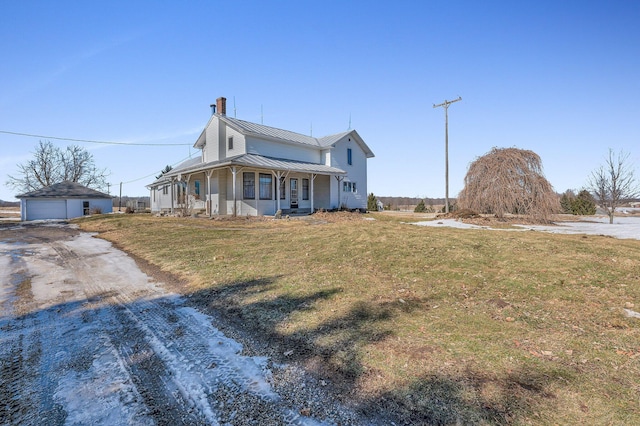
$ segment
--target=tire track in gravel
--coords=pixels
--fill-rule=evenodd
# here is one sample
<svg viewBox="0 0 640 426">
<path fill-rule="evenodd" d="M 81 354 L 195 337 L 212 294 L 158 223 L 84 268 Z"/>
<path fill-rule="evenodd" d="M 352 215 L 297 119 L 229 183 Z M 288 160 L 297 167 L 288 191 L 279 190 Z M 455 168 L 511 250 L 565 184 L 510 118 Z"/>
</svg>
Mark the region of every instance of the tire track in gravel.
<svg viewBox="0 0 640 426">
<path fill-rule="evenodd" d="M 38 323 L 34 315 L 29 315 L 26 307 L 31 301 L 31 280 L 23 257 L 30 253 L 25 247 L 10 247 L 5 253 L 10 263 L 4 267 L 11 272 L 8 277 L 2 277 L 9 282 L 3 283 L 2 308 L 3 317 L 0 323 L 0 382 L 0 419 L 3 424 L 23 424 L 30 425 L 41 424 L 41 419 L 30 407 L 40 405 L 40 393 L 35 391 L 31 385 L 37 378 L 37 369 L 42 351 L 39 336 Z"/>
<path fill-rule="evenodd" d="M 260 419 L 270 424 L 312 425 L 321 423 L 310 418 L 302 416 L 295 410 L 287 406 L 267 383 L 266 358 L 240 356 L 242 346 L 225 336 L 211 325 L 211 319 L 192 308 L 181 306 L 181 299 L 158 290 L 151 284 L 114 288 L 93 278 L 88 258 L 78 256 L 73 250 L 73 241 L 53 245 L 58 254 L 72 267 L 76 269 L 89 294 L 103 294 L 103 309 L 111 309 L 118 324 L 116 327 L 106 327 L 138 391 L 149 409 L 149 414 L 160 424 L 217 424 L 221 422 L 261 424 Z M 241 408 L 249 402 L 254 409 L 249 413 Z"/>
</svg>

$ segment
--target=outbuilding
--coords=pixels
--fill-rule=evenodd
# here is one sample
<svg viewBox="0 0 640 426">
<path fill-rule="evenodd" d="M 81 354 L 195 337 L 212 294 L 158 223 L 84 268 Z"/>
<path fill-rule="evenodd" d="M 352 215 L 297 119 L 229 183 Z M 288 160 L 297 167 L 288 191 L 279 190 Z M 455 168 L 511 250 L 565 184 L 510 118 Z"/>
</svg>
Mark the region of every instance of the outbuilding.
<svg viewBox="0 0 640 426">
<path fill-rule="evenodd" d="M 17 196 L 21 203 L 21 221 L 56 219 L 69 219 L 86 215 L 100 213 L 111 213 L 113 204 L 111 196 L 71 181 L 65 181 L 47 187 Z"/>
</svg>

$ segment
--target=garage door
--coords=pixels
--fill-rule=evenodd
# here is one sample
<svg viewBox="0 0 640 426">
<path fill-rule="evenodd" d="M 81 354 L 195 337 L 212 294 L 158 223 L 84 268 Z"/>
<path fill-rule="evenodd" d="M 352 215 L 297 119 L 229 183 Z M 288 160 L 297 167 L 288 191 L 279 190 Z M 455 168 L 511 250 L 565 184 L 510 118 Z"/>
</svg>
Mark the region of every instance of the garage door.
<svg viewBox="0 0 640 426">
<path fill-rule="evenodd" d="M 58 219 L 67 219 L 66 208 L 66 200 L 27 200 L 26 207 L 26 220 Z"/>
</svg>

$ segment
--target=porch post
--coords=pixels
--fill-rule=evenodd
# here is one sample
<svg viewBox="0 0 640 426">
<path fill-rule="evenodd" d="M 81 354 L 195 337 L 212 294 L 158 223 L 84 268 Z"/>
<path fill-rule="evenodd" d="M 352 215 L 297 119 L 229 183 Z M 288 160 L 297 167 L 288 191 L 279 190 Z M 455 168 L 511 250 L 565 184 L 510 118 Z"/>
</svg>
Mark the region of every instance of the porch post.
<svg viewBox="0 0 640 426">
<path fill-rule="evenodd" d="M 279 171 L 275 172 L 276 171 L 272 171 L 272 173 L 276 178 L 276 211 L 281 210 L 280 197 L 281 190 L 280 185 L 281 187 L 280 182 L 283 175 L 283 172 Z"/>
<path fill-rule="evenodd" d="M 232 165 L 231 169 L 232 173 L 232 181 L 233 201 L 233 208 L 232 215 L 235 217 L 237 214 L 237 210 L 236 212 L 237 206 L 236 183 L 237 167 Z"/>
<path fill-rule="evenodd" d="M 171 191 L 170 195 L 171 201 L 171 214 L 174 214 L 174 188 L 175 184 L 173 176 L 170 180 L 170 185 Z"/>
<path fill-rule="evenodd" d="M 206 211 L 207 215 L 211 218 L 212 217 L 211 198 L 211 176 L 213 172 L 212 170 L 208 170 L 206 173 L 207 179 L 207 192 Z"/>
<path fill-rule="evenodd" d="M 310 200 L 311 214 L 315 213 L 314 212 L 314 181 L 317 176 L 317 174 L 311 173 L 310 176 Z"/>
<path fill-rule="evenodd" d="M 340 210 L 341 206 L 341 183 L 344 179 L 344 177 L 339 175 L 336 175 L 335 178 L 337 179 L 338 183 L 338 210 Z"/>
<path fill-rule="evenodd" d="M 189 188 L 189 184 L 191 175 L 187 175 L 185 182 L 186 183 L 185 188 L 185 209 L 184 213 L 187 214 L 190 212 L 190 205 L 189 192 L 190 194 Z"/>
</svg>

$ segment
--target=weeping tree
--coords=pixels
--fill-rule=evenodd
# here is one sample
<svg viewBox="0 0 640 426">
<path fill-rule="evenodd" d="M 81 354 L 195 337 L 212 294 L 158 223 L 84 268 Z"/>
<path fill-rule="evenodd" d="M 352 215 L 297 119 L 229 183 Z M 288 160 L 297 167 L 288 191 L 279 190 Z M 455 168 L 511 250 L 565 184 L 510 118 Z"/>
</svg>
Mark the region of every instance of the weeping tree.
<svg viewBox="0 0 640 426">
<path fill-rule="evenodd" d="M 473 210 L 479 213 L 494 214 L 501 219 L 506 214 L 514 214 L 527 215 L 533 220 L 541 222 L 549 222 L 553 213 L 559 212 L 559 203 L 557 195 L 552 186 L 543 175 L 542 165 L 540 157 L 532 151 L 513 148 L 494 148 L 490 152 L 476 159 L 470 165 L 464 181 L 465 185 L 458 197 L 457 202 L 459 207 Z"/>
</svg>

